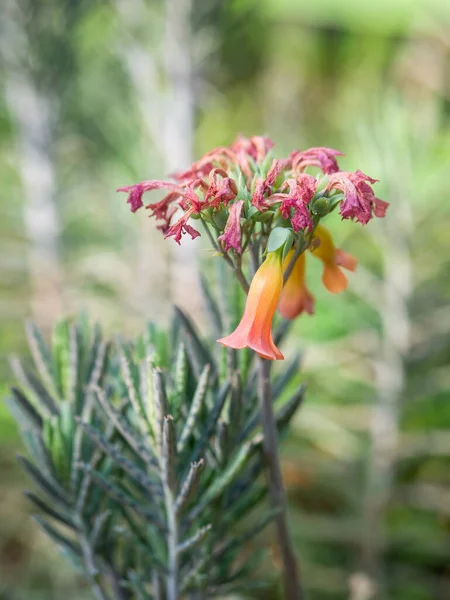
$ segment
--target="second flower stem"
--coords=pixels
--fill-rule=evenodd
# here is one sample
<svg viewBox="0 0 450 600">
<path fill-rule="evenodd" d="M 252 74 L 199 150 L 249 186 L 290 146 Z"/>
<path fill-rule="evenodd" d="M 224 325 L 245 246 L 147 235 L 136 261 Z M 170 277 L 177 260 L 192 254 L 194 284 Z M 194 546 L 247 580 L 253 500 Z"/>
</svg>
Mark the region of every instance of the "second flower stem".
<svg viewBox="0 0 450 600">
<path fill-rule="evenodd" d="M 266 464 L 266 471 L 272 508 L 277 511 L 275 522 L 277 539 L 283 570 L 283 581 L 286 600 L 303 600 L 297 563 L 288 527 L 286 501 L 278 450 L 278 434 L 273 409 L 270 376 L 271 362 L 262 358 L 258 358 L 258 385 L 260 408 L 263 431 L 263 446 Z"/>
</svg>

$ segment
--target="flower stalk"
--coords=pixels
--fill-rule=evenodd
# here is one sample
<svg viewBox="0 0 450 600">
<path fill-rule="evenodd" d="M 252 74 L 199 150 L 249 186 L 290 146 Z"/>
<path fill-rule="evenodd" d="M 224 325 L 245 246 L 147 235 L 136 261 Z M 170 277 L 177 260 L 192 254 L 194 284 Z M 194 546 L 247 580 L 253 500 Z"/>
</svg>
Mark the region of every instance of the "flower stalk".
<svg viewBox="0 0 450 600">
<path fill-rule="evenodd" d="M 273 410 L 270 375 L 271 367 L 271 362 L 258 356 L 258 386 L 261 420 L 263 431 L 263 448 L 266 467 L 266 472 L 272 508 L 276 511 L 275 520 L 276 535 L 282 563 L 284 592 L 286 600 L 302 600 L 303 596 L 301 587 L 299 571 L 287 520 L 287 508 L 279 455 L 278 434 Z"/>
</svg>

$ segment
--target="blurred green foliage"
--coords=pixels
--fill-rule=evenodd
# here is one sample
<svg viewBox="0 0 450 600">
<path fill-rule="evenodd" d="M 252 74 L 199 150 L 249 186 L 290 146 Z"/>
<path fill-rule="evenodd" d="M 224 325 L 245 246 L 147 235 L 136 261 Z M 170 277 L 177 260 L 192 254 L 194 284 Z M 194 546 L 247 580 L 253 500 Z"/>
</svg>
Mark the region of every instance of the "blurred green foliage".
<svg viewBox="0 0 450 600">
<path fill-rule="evenodd" d="M 195 103 L 194 156 L 233 139 L 237 133 L 267 133 L 284 153 L 295 147 L 332 146 L 346 152 L 341 168 L 360 169 L 381 180 L 376 191 L 392 204 L 385 221 L 361 228 L 335 223 L 336 241 L 360 260 L 348 291 L 337 298 L 322 291 L 317 262 L 308 261 L 312 290 L 317 300 L 315 317 L 301 316 L 287 347 L 303 350 L 308 389 L 307 400 L 284 443 L 284 472 L 289 491 L 292 525 L 310 599 L 446 600 L 450 586 L 449 436 L 450 424 L 449 254 L 448 233 L 450 216 L 446 194 L 450 164 L 450 50 L 448 2 L 401 1 L 360 3 L 354 0 L 198 2 L 193 0 L 189 54 L 192 58 L 190 80 Z M 115 188 L 169 171 L 162 124 L 152 125 L 155 107 L 164 110 L 169 42 L 163 2 L 6 2 L 2 7 L 0 115 L 0 177 L 2 182 L 0 335 L 2 340 L 0 386 L 5 390 L 9 379 L 6 355 L 24 352 L 23 318 L 33 313 L 45 327 L 57 314 L 85 308 L 111 332 L 121 329 L 134 334 L 150 316 L 168 320 L 171 289 L 167 276 L 179 256 L 141 215 L 132 218 Z M 22 479 L 13 461 L 19 443 L 11 420 L 3 406 L 0 410 L 1 459 L 0 524 L 0 598 L 30 600 L 90 597 L 86 589 L 23 515 L 28 510 L 20 495 Z M 33 274 L 33 257 L 39 254 L 28 215 L 34 199 L 24 182 L 27 142 L 46 159 L 40 172 L 50 169 L 53 210 L 57 219 L 56 283 L 45 270 Z M 11 91 L 18 82 L 41 95 L 43 106 L 52 114 L 43 140 L 33 146 L 33 128 L 27 103 L 18 103 Z M 192 300 L 191 310 L 202 323 L 204 310 Z M 198 251 L 201 262 L 208 262 L 211 255 Z"/>
</svg>

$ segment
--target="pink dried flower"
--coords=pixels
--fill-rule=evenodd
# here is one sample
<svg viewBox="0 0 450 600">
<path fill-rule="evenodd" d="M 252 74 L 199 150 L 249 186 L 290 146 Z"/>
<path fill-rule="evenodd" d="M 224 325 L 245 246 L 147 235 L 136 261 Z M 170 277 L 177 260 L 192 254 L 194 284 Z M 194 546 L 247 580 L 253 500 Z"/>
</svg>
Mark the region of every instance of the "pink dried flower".
<svg viewBox="0 0 450 600">
<path fill-rule="evenodd" d="M 223 242 L 225 251 L 227 251 L 231 248 L 233 248 L 240 254 L 242 253 L 240 220 L 244 204 L 244 200 L 239 200 L 232 204 L 229 212 L 229 216 L 223 234 L 218 239 Z"/>
<path fill-rule="evenodd" d="M 278 193 L 274 194 L 267 199 L 271 204 L 281 201 L 281 213 L 284 219 L 291 220 L 292 227 L 296 232 L 301 229 L 312 228 L 313 225 L 308 206 L 316 191 L 317 181 L 314 177 L 308 174 L 302 173 L 295 179 L 291 178 L 286 181 L 283 187 L 289 188 L 289 193 Z M 292 216 L 291 209 L 294 209 Z"/>
<path fill-rule="evenodd" d="M 317 166 L 326 174 L 336 173 L 339 169 L 335 156 L 343 156 L 343 153 L 334 149 L 323 147 L 315 147 L 302 152 L 297 150 L 293 151 L 290 155 L 290 159 L 293 172 L 300 172 L 309 166 Z"/>
<path fill-rule="evenodd" d="M 267 204 L 265 194 L 270 194 L 272 190 L 271 190 L 281 172 L 286 168 L 288 162 L 285 158 L 280 160 L 274 159 L 265 180 L 259 180 L 256 185 L 252 198 L 252 203 L 259 211 L 263 211 L 267 209 Z"/>
<path fill-rule="evenodd" d="M 147 191 L 158 189 L 167 189 L 181 195 L 183 194 L 183 189 L 178 185 L 169 181 L 153 180 L 149 180 L 136 184 L 119 188 L 117 191 L 129 192 L 127 202 L 130 206 L 133 213 L 143 206 L 142 196 Z"/>
<path fill-rule="evenodd" d="M 206 205 L 216 208 L 223 204 L 225 206 L 236 197 L 238 190 L 237 186 L 234 180 L 227 175 L 226 171 L 217 168 L 212 170 L 209 175 L 210 180 L 210 184 L 206 192 L 204 201 Z"/>
<path fill-rule="evenodd" d="M 169 227 L 166 233 L 165 238 L 170 237 L 174 237 L 174 239 L 180 246 L 182 234 L 188 233 L 193 240 L 201 234 L 187 223 L 187 222 L 194 210 L 195 209 L 191 208 L 173 225 Z"/>
<path fill-rule="evenodd" d="M 327 190 L 336 189 L 343 191 L 345 197 L 340 207 L 340 213 L 344 219 L 355 219 L 363 224 L 367 224 L 374 215 L 383 217 L 389 204 L 375 197 L 373 190 L 369 184 L 374 184 L 377 180 L 372 178 L 358 170 L 355 173 L 351 172 L 338 172 L 330 176 Z"/>
</svg>

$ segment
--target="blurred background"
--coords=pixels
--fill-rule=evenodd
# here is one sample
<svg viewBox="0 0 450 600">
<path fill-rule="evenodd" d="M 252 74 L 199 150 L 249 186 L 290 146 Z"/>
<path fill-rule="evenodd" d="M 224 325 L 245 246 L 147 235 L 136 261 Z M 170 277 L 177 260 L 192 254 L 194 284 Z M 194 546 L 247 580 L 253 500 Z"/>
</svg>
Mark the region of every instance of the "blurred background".
<svg viewBox="0 0 450 600">
<path fill-rule="evenodd" d="M 376 194 L 392 203 L 386 219 L 363 228 L 331 217 L 328 221 L 339 245 L 359 258 L 359 266 L 346 293 L 334 298 L 321 287 L 316 261 L 310 261 L 310 286 L 316 297 L 316 316 L 299 318 L 288 345 L 303 350 L 303 378 L 308 384 L 307 398 L 283 447 L 283 471 L 288 490 L 292 528 L 309 600 L 449 600 L 450 594 L 450 205 L 448 194 L 450 167 L 450 5 L 447 0 L 313 0 L 160 0 L 2 0 L 0 11 L 0 155 L 1 205 L 0 391 L 4 397 L 10 378 L 7 356 L 26 352 L 22 319 L 32 316 L 46 329 L 57 316 L 85 309 L 109 332 L 138 333 L 148 319 L 169 320 L 171 302 L 177 301 L 203 323 L 203 309 L 195 278 L 203 261 L 213 260 L 204 242 L 178 246 L 162 238 L 142 211 L 133 216 L 115 188 L 153 177 L 160 178 L 216 146 L 231 143 L 237 134 L 269 134 L 279 155 L 298 147 L 329 146 L 344 151 L 341 169 L 363 171 L 380 180 Z M 0 600 L 88 600 L 89 590 L 26 516 L 30 510 L 21 492 L 25 483 L 14 458 L 21 446 L 15 426 L 4 405 L 0 406 Z M 254 597 L 275 598 L 274 586 Z"/>
</svg>

